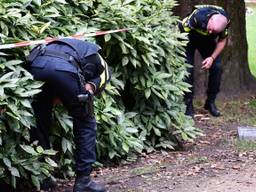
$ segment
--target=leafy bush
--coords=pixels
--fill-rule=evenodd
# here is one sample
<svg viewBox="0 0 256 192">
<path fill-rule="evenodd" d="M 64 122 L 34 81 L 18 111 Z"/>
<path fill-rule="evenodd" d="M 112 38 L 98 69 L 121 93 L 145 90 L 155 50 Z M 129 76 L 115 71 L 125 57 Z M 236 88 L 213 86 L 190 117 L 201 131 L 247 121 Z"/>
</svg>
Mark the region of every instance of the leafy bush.
<svg viewBox="0 0 256 192">
<path fill-rule="evenodd" d="M 143 150 L 151 151 L 160 148 L 166 148 L 173 149 L 181 139 L 190 140 L 201 132 L 193 127 L 192 120 L 185 117 L 182 101 L 183 92 L 188 90 L 188 85 L 182 81 L 186 73 L 184 60 L 181 56 L 185 53 L 182 47 L 185 43 L 179 39 L 184 39 L 184 35 L 180 34 L 176 28 L 177 18 L 173 16 L 171 11 L 175 4 L 173 0 L 68 0 L 18 0 L 14 1 L 2 0 L 0 7 L 0 37 L 2 43 L 11 43 L 26 40 L 34 40 L 49 37 L 68 36 L 77 32 L 89 32 L 97 30 L 106 30 L 120 28 L 130 28 L 127 32 L 95 37 L 87 40 L 96 42 L 102 46 L 104 55 L 112 70 L 112 78 L 105 93 L 96 100 L 95 107 L 96 117 L 98 121 L 97 150 L 99 160 L 104 158 L 113 159 L 125 158 L 132 159 L 135 153 L 139 153 Z M 52 150 L 44 150 L 35 143 L 30 144 L 29 128 L 35 125 L 30 104 L 33 95 L 39 92 L 42 83 L 33 81 L 31 75 L 26 71 L 25 56 L 30 51 L 28 47 L 0 51 L 0 112 L 0 178 L 16 187 L 16 179 L 31 181 L 39 189 L 41 180 L 51 175 L 52 171 L 60 169 L 65 172 L 64 176 L 72 176 L 72 156 L 73 148 L 71 119 L 59 105 L 54 112 L 56 119 L 54 126 L 53 124 L 51 141 L 53 147 L 58 153 Z M 58 164 L 53 161 L 53 155 Z"/>
</svg>

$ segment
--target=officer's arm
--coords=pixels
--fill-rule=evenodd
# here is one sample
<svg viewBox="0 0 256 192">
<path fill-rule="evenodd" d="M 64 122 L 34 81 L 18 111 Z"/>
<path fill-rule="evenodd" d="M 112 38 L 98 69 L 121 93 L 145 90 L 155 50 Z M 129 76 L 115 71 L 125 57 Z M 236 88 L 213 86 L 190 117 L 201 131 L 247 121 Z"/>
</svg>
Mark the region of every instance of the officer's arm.
<svg viewBox="0 0 256 192">
<path fill-rule="evenodd" d="M 94 91 L 92 92 L 97 92 L 97 90 L 98 90 L 100 85 L 100 81 L 101 81 L 99 77 L 92 79 L 86 83 L 87 86 L 88 88 L 89 86 L 87 84 L 91 85 L 90 86 L 90 88 Z M 87 88 L 86 89 L 87 91 Z"/>
<path fill-rule="evenodd" d="M 110 72 L 107 64 L 105 60 L 99 55 L 101 60 L 101 64 L 103 68 L 103 70 L 99 76 L 95 77 L 95 78 L 88 81 L 92 86 L 93 84 L 94 89 L 94 93 L 96 94 L 100 93 L 104 90 L 106 85 L 110 80 Z"/>
<path fill-rule="evenodd" d="M 109 80 L 109 78 L 105 78 L 105 76 L 103 77 L 102 76 L 95 78 L 90 80 L 90 81 L 87 82 L 87 84 L 90 84 L 93 88 L 95 94 L 97 94 L 103 91 L 106 85 L 106 84 Z"/>
<path fill-rule="evenodd" d="M 227 37 L 226 37 L 222 39 L 219 39 L 216 45 L 216 47 L 214 51 L 211 56 L 213 59 L 214 60 L 218 57 L 223 50 L 225 46 L 227 41 Z"/>
<path fill-rule="evenodd" d="M 203 60 L 202 65 L 202 69 L 209 69 L 212 65 L 214 61 L 219 55 L 223 50 L 225 46 L 227 41 L 227 37 L 226 37 L 222 39 L 219 39 L 216 46 L 216 47 L 211 56 L 208 57 Z"/>
</svg>

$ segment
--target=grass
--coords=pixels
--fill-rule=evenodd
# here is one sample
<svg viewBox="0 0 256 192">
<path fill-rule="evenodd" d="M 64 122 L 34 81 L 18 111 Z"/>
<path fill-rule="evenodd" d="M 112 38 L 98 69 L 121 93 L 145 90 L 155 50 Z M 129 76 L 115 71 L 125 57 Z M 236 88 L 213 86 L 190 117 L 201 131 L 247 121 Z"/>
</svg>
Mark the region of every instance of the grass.
<svg viewBox="0 0 256 192">
<path fill-rule="evenodd" d="M 255 116 L 256 110 L 256 99 L 250 99 L 250 100 L 243 101 L 245 100 L 240 100 L 230 101 L 226 103 L 223 103 L 224 108 L 221 108 L 221 111 L 223 111 L 223 116 L 220 118 L 216 118 L 220 120 L 220 122 L 221 124 L 223 120 L 221 118 L 225 119 L 225 121 L 236 122 L 240 124 L 241 125 L 256 126 L 256 120 Z"/>
<path fill-rule="evenodd" d="M 255 151 L 256 149 L 256 141 L 244 140 L 237 140 L 234 142 L 236 149 L 236 151 L 240 152 Z"/>
<path fill-rule="evenodd" d="M 248 49 L 249 47 L 248 53 L 248 57 L 250 69 L 251 73 L 256 77 L 256 34 L 256 25 L 255 27 L 256 19 L 256 4 L 247 4 L 246 6 L 254 11 L 252 12 L 254 13 L 246 15 L 246 27 L 247 33 Z"/>
</svg>

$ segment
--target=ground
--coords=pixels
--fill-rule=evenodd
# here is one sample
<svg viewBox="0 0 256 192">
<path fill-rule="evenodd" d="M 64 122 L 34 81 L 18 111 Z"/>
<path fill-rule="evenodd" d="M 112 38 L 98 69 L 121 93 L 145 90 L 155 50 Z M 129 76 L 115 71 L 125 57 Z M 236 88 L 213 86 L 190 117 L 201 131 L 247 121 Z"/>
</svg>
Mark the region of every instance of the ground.
<svg viewBox="0 0 256 192">
<path fill-rule="evenodd" d="M 106 184 L 107 188 L 109 192 L 200 192 L 256 192 L 256 143 L 249 141 L 238 140 L 237 127 L 247 125 L 256 126 L 256 99 L 252 98 L 224 101 L 217 103 L 224 115 L 218 118 L 214 118 L 208 115 L 207 112 L 200 109 L 202 103 L 198 102 L 195 119 L 195 126 L 203 130 L 204 136 L 199 137 L 193 142 L 185 142 L 183 151 L 160 151 L 149 154 L 142 154 L 137 161 L 127 165 L 123 165 L 115 167 L 102 168 L 94 172 L 95 180 Z M 55 191 L 59 192 L 72 191 L 73 180 L 68 182 L 64 181 L 59 183 L 58 187 Z"/>
</svg>

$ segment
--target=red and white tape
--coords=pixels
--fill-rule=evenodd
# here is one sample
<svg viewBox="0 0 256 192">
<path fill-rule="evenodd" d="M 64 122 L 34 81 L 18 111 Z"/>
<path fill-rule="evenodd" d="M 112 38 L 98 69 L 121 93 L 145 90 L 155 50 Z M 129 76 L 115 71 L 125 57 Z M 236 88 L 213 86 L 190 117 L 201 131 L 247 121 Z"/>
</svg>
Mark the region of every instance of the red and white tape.
<svg viewBox="0 0 256 192">
<path fill-rule="evenodd" d="M 40 44 L 47 43 L 51 42 L 58 39 L 69 38 L 81 39 L 81 38 L 97 36 L 103 35 L 120 32 L 124 32 L 129 30 L 131 30 L 126 28 L 124 29 L 120 29 L 105 31 L 99 31 L 91 33 L 84 33 L 76 34 L 71 36 L 58 38 L 49 38 L 51 37 L 41 40 L 27 41 L 17 42 L 19 43 L 8 44 L 4 44 L 0 45 L 0 50 L 3 49 L 9 49 L 14 48 L 27 46 Z"/>
</svg>

